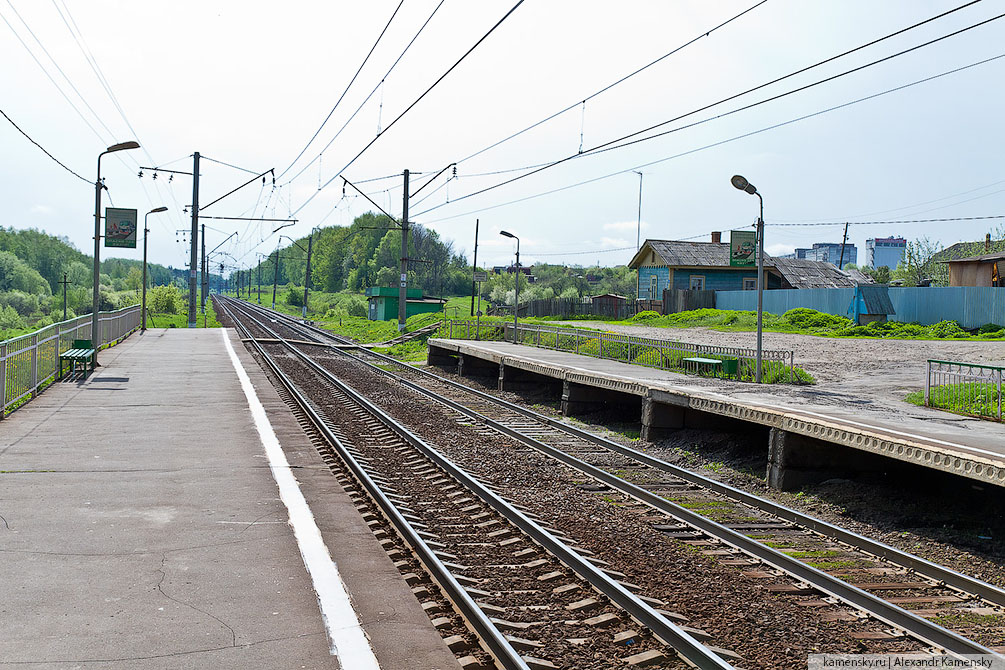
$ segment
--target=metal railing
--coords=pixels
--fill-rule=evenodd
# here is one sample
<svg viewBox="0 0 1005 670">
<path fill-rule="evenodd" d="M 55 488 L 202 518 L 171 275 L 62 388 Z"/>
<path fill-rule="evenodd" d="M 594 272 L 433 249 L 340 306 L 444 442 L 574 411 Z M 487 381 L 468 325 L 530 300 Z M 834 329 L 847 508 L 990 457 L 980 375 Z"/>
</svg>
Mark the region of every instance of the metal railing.
<svg viewBox="0 0 1005 670">
<path fill-rule="evenodd" d="M 76 339 L 91 339 L 91 315 L 83 315 L 72 319 L 47 326 L 37 331 L 0 342 L 0 419 L 35 396 L 59 377 L 59 354 L 72 348 L 72 342 Z M 136 305 L 115 311 L 99 313 L 99 348 L 113 345 L 140 326 L 140 306 Z"/>
<path fill-rule="evenodd" d="M 518 328 L 518 343 L 679 372 L 693 372 L 696 367 L 688 365 L 686 358 L 697 358 L 737 361 L 735 377 L 741 380 L 754 380 L 756 364 L 756 349 L 702 345 L 616 333 L 571 328 L 520 324 Z M 443 321 L 439 335 L 455 339 L 467 339 L 497 341 L 513 341 L 513 323 L 476 324 L 470 321 L 451 321 Z M 775 383 L 795 382 L 794 351 L 762 350 L 763 377 Z"/>
<path fill-rule="evenodd" d="M 1003 421 L 1003 379 L 1005 372 L 1003 367 L 936 360 L 928 360 L 924 398 L 925 405 L 957 413 L 992 419 L 999 421 Z"/>
</svg>

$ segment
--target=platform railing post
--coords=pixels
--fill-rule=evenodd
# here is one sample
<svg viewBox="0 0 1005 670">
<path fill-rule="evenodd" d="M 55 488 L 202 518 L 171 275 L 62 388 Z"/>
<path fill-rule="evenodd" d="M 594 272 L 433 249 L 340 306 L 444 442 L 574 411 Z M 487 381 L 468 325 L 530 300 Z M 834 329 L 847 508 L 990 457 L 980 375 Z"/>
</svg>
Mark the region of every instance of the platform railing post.
<svg viewBox="0 0 1005 670">
<path fill-rule="evenodd" d="M 6 393 L 7 389 L 7 369 L 8 371 L 7 357 L 8 345 L 4 344 L 0 346 L 0 365 L 2 365 L 2 377 L 0 377 L 0 421 L 4 418 L 6 413 L 7 399 Z"/>
<path fill-rule="evenodd" d="M 37 395 L 38 375 L 38 337 L 37 333 L 32 335 L 31 360 L 31 376 L 30 380 L 31 396 L 33 398 Z"/>
<path fill-rule="evenodd" d="M 997 370 L 998 384 L 998 420 L 1001 421 L 1003 417 L 1003 399 L 1002 394 L 1003 384 L 1002 380 L 1004 369 L 1000 368 Z"/>
<path fill-rule="evenodd" d="M 931 361 L 929 360 L 926 364 L 926 376 L 925 383 L 924 402 L 925 406 L 930 406 L 930 392 L 931 370 Z"/>
</svg>

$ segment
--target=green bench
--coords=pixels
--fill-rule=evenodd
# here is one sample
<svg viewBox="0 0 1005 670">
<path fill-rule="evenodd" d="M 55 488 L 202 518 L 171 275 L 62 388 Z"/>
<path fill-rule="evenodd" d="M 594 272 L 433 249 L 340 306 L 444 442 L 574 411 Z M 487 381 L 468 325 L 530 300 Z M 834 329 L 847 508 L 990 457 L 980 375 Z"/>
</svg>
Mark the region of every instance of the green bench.
<svg viewBox="0 0 1005 670">
<path fill-rule="evenodd" d="M 81 371 L 86 374 L 88 363 L 92 364 L 91 365 L 92 372 L 94 368 L 94 359 L 95 351 L 90 340 L 82 339 L 84 340 L 73 340 L 72 348 L 64 352 L 59 355 L 59 367 L 60 377 L 63 377 L 64 361 L 69 361 L 71 365 L 71 373 L 76 373 L 78 362 L 81 366 Z"/>
<path fill-rule="evenodd" d="M 696 374 L 709 373 L 715 374 L 720 373 L 724 376 L 737 376 L 738 370 L 738 359 L 714 359 L 699 357 L 689 357 L 682 359 L 684 363 L 686 372 L 691 372 Z"/>
</svg>

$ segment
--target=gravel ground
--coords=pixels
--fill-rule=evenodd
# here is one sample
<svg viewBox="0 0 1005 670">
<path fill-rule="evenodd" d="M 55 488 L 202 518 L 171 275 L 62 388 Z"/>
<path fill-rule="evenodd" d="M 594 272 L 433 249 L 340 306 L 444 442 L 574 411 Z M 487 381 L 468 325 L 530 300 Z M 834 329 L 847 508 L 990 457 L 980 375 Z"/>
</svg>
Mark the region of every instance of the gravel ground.
<svg viewBox="0 0 1005 670">
<path fill-rule="evenodd" d="M 475 476 L 494 482 L 506 498 L 529 507 L 546 522 L 571 537 L 628 576 L 630 582 L 641 585 L 645 594 L 665 600 L 670 608 L 691 618 L 688 624 L 711 632 L 714 644 L 741 653 L 746 668 L 804 668 L 807 654 L 822 651 L 864 652 L 918 649 L 911 640 L 878 643 L 853 639 L 848 634 L 855 630 L 881 630 L 883 626 L 875 622 L 853 623 L 823 620 L 822 613 L 798 603 L 815 597 L 778 597 L 764 588 L 772 582 L 744 577 L 735 569 L 661 534 L 643 519 L 650 511 L 626 505 L 616 497 L 582 493 L 574 474 L 545 457 L 499 436 L 487 435 L 457 422 L 456 415 L 387 380 L 367 378 L 356 365 L 339 358 L 321 360 L 323 365 L 366 394 Z"/>
<path fill-rule="evenodd" d="M 951 360 L 994 365 L 1005 365 L 1005 342 L 992 342 L 834 338 L 795 334 L 764 332 L 763 347 L 767 349 L 794 351 L 796 363 L 816 378 L 818 385 L 811 387 L 770 386 L 771 393 L 794 397 L 811 397 L 813 401 L 851 402 L 871 410 L 885 410 L 955 421 L 977 421 L 960 417 L 947 418 L 944 413 L 903 403 L 904 395 L 924 388 L 925 363 L 929 359 Z M 575 321 L 562 324 L 689 343 L 736 347 L 756 347 L 756 332 L 723 332 L 701 327 L 683 329 L 609 324 L 603 322 Z M 713 385 L 718 381 L 688 377 L 688 382 L 697 385 Z M 731 391 L 744 392 L 743 386 L 753 386 L 731 384 Z"/>
</svg>

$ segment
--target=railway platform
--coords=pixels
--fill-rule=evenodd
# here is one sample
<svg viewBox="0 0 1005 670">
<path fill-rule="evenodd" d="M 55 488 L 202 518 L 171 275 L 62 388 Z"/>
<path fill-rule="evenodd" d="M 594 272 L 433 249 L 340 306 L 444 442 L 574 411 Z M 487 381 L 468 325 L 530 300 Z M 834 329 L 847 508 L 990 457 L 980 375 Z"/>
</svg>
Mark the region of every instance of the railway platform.
<svg viewBox="0 0 1005 670">
<path fill-rule="evenodd" d="M 462 374 L 496 379 L 500 390 L 548 386 L 561 393 L 563 414 L 583 414 L 602 406 L 619 405 L 640 416 L 643 439 L 655 439 L 679 428 L 714 428 L 763 433 L 768 445 L 767 482 L 778 489 L 793 489 L 810 482 L 834 478 L 844 471 L 905 464 L 966 477 L 972 484 L 1005 487 L 1005 427 L 999 423 L 963 417 L 905 403 L 902 410 L 877 412 L 835 399 L 816 387 L 760 387 L 747 383 L 691 377 L 674 372 L 508 342 L 429 339 L 429 364 L 454 368 Z"/>
<path fill-rule="evenodd" d="M 5 564 L 0 586 L 0 668 L 455 668 L 459 666 L 401 577 L 273 387 L 232 330 L 149 329 L 100 354 L 101 367 L 84 381 L 59 382 L 0 423 L 0 550 Z"/>
</svg>

